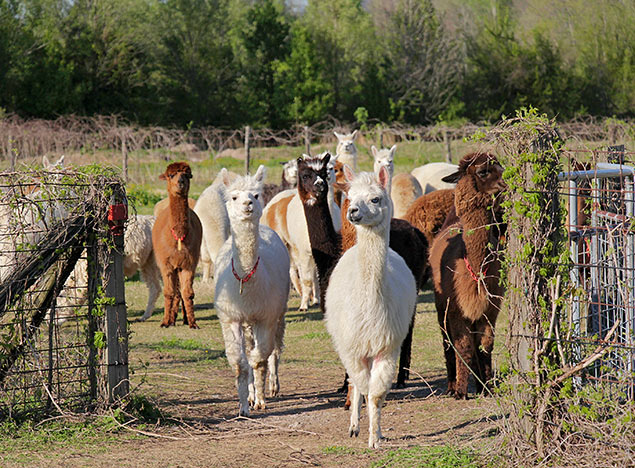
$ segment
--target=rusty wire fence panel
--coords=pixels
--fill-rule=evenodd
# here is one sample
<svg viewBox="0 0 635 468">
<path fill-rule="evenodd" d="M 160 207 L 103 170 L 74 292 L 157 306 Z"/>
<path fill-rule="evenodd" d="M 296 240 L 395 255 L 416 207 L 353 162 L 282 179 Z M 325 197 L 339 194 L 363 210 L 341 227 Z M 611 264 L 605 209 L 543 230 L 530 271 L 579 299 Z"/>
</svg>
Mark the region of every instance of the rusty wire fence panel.
<svg viewBox="0 0 635 468">
<path fill-rule="evenodd" d="M 571 280 L 573 287 L 569 311 L 569 331 L 566 339 L 572 342 L 579 358 L 601 345 L 610 345 L 610 350 L 586 369 L 582 381 L 609 384 L 617 394 L 623 394 L 631 399 L 635 398 L 635 199 L 634 181 L 635 168 L 631 161 L 635 158 L 635 153 L 625 152 L 622 146 L 618 151 L 572 152 L 567 153 L 569 170 L 561 174 L 563 195 L 569 213 L 567 229 L 569 236 L 572 263 Z"/>
<path fill-rule="evenodd" d="M 106 219 L 110 199 L 123 190 L 116 177 L 84 175 L 71 171 L 52 172 L 35 171 L 0 174 L 0 418 L 83 410 L 106 403 L 109 399 L 107 348 L 108 340 L 107 303 L 102 286 L 109 282 L 112 253 Z"/>
</svg>

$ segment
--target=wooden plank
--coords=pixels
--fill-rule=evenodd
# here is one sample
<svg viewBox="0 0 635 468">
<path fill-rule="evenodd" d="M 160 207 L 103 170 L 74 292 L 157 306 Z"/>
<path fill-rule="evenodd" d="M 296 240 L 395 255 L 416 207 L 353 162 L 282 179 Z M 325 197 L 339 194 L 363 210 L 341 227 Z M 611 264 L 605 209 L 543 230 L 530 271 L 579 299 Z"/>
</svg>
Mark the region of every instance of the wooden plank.
<svg viewBox="0 0 635 468">
<path fill-rule="evenodd" d="M 128 353 L 127 312 L 125 301 L 123 266 L 124 238 L 122 233 L 110 236 L 115 246 L 110 251 L 110 259 L 106 274 L 107 278 L 106 296 L 113 299 L 106 306 L 107 365 L 108 371 L 108 389 L 110 402 L 115 402 L 129 393 Z"/>
</svg>

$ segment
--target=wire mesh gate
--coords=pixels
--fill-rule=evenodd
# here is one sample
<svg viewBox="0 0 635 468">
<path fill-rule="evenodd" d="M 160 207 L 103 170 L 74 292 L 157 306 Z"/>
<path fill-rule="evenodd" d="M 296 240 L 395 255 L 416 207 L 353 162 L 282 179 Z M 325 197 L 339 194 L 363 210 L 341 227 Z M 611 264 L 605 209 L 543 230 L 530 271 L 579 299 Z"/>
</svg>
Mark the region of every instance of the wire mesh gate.
<svg viewBox="0 0 635 468">
<path fill-rule="evenodd" d="M 622 147 L 616 163 L 597 162 L 593 164 L 572 163 L 576 170 L 562 173 L 559 178 L 566 183 L 566 196 L 568 200 L 569 223 L 568 227 L 572 260 L 571 281 L 576 290 L 572 298 L 570 319 L 573 338 L 580 356 L 584 350 L 601 344 L 610 346 L 610 350 L 586 370 L 584 380 L 591 382 L 611 383 L 617 392 L 624 392 L 629 399 L 635 398 L 635 187 L 635 168 L 620 163 L 624 162 L 624 150 Z M 603 152 L 610 158 L 615 153 Z M 603 155 L 596 152 L 593 159 Z"/>
<path fill-rule="evenodd" d="M 80 410 L 107 403 L 128 393 L 127 346 L 127 331 L 122 259 L 123 251 L 123 222 L 121 211 L 111 206 L 125 197 L 122 183 L 117 176 L 64 171 L 54 172 L 30 171 L 0 174 L 0 418 L 54 411 L 60 412 Z"/>
</svg>

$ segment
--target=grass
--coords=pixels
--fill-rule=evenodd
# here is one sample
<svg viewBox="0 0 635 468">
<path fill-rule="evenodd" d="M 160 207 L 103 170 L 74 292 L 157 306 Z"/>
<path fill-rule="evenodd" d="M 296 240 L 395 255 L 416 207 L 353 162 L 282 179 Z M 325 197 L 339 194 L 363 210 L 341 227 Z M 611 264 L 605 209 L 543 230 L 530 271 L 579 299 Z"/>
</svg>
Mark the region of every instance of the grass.
<svg viewBox="0 0 635 468">
<path fill-rule="evenodd" d="M 373 468 L 406 468 L 415 467 L 438 468 L 476 468 L 479 466 L 473 452 L 469 450 L 457 449 L 449 446 L 427 447 L 416 446 L 414 447 L 394 450 L 390 450 L 384 457 L 370 465 Z"/>
</svg>

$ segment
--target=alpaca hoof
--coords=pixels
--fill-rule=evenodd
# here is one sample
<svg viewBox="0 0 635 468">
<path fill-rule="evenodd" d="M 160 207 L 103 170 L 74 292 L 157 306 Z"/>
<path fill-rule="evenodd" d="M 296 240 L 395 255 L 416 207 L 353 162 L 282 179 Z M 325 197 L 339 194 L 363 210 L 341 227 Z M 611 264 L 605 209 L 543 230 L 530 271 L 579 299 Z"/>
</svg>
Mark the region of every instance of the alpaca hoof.
<svg viewBox="0 0 635 468">
<path fill-rule="evenodd" d="M 399 381 L 399 380 L 394 384 L 393 388 L 400 389 L 402 389 L 406 387 L 407 385 L 405 381 Z"/>
<path fill-rule="evenodd" d="M 344 404 L 344 408 L 345 410 L 349 410 L 351 405 L 351 404 L 350 400 L 346 400 Z"/>
<path fill-rule="evenodd" d="M 238 416 L 249 417 L 250 414 L 249 407 L 248 405 L 244 407 L 242 405 L 239 407 L 239 411 Z"/>
<path fill-rule="evenodd" d="M 168 323 L 162 322 L 160 325 L 160 327 L 165 328 L 167 328 L 171 325 Z"/>
<path fill-rule="evenodd" d="M 278 396 L 280 391 L 280 387 L 279 384 L 277 385 L 270 385 L 269 387 L 269 391 L 270 397 L 276 397 Z"/>
<path fill-rule="evenodd" d="M 193 324 L 189 324 L 189 328 L 192 329 L 200 329 L 200 327 L 195 323 L 191 323 Z"/>
<path fill-rule="evenodd" d="M 466 393 L 458 392 L 458 391 L 454 393 L 454 398 L 457 400 L 469 400 L 467 392 Z"/>
<path fill-rule="evenodd" d="M 358 437 L 359 435 L 360 429 L 359 431 L 359 426 L 357 426 L 351 425 L 349 429 L 349 437 L 354 437 L 352 436 Z"/>
<path fill-rule="evenodd" d="M 378 449 L 380 446 L 380 442 L 383 437 L 376 437 L 378 436 L 373 437 L 372 434 L 369 438 L 369 448 L 372 449 Z"/>
<path fill-rule="evenodd" d="M 266 405 L 264 400 L 259 400 L 261 401 L 256 401 L 253 406 L 254 410 L 264 410 L 266 409 Z"/>
<path fill-rule="evenodd" d="M 308 307 L 306 306 L 300 306 L 298 310 L 300 312 L 306 312 L 308 311 Z"/>
</svg>

